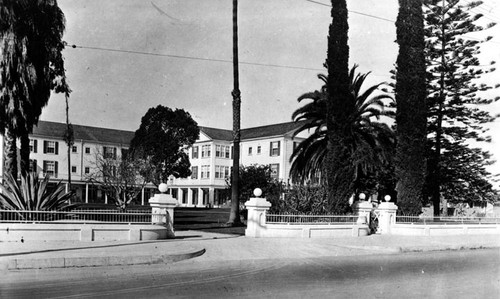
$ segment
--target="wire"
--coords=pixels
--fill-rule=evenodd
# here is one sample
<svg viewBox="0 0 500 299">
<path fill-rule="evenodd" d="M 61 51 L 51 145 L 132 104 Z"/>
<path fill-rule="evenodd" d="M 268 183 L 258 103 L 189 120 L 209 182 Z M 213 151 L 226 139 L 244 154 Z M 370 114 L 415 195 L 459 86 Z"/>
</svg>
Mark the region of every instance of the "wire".
<svg viewBox="0 0 500 299">
<path fill-rule="evenodd" d="M 381 20 L 385 21 L 389 21 L 389 22 L 393 23 L 396 21 L 388 19 L 372 15 L 355 11 L 349 10 L 348 11 L 348 12 L 365 16 Z M 323 3 L 311 0 L 306 0 L 306 1 L 317 4 L 325 6 L 330 7 L 330 5 Z"/>
<path fill-rule="evenodd" d="M 369 17 L 374 18 L 385 21 L 393 23 L 396 21 L 388 19 L 364 13 L 348 10 L 348 12 L 358 14 Z M 323 3 L 311 0 L 305 0 L 305 1 L 320 5 L 330 7 L 330 5 Z M 464 38 L 472 39 L 474 40 L 483 41 L 483 40 L 467 36 L 461 36 Z M 493 43 L 500 44 L 500 42 L 490 40 L 487 42 Z"/>
<path fill-rule="evenodd" d="M 139 51 L 129 50 L 116 49 L 100 47 L 88 46 L 83 46 L 72 44 L 73 45 L 66 44 L 72 48 L 77 48 L 103 51 L 120 53 L 135 54 L 152 56 L 167 57 L 172 58 L 193 60 L 202 61 L 218 62 L 227 63 L 232 63 L 231 60 L 218 59 L 210 58 L 206 58 L 191 56 L 176 55 L 168 54 L 156 53 Z M 256 66 L 270 67 L 292 69 L 306 70 L 317 71 L 325 71 L 325 69 L 314 68 L 295 66 L 286 65 L 270 64 L 251 62 L 239 61 L 240 64 Z M 387 77 L 390 75 L 382 75 L 370 74 L 376 76 L 382 76 Z"/>
<path fill-rule="evenodd" d="M 203 61 L 219 62 L 228 63 L 232 63 L 231 60 L 218 59 L 212 58 L 205 58 L 192 56 L 188 56 L 168 54 L 156 53 L 140 51 L 128 50 L 116 49 L 100 47 L 90 46 L 71 45 L 67 44 L 72 48 L 76 48 L 105 51 L 121 53 L 136 54 L 152 56 L 156 56 L 173 58 Z M 295 66 L 285 65 L 271 64 L 259 63 L 251 62 L 239 61 L 240 64 L 258 66 L 262 66 L 279 68 L 296 69 L 305 70 L 320 71 L 324 71 L 324 69 L 314 68 Z"/>
</svg>

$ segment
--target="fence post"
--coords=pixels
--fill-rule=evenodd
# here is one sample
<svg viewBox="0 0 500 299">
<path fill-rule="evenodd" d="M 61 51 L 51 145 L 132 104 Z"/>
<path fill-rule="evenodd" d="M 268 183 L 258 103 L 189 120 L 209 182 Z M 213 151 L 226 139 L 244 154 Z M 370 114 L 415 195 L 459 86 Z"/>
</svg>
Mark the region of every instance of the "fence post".
<svg viewBox="0 0 500 299">
<path fill-rule="evenodd" d="M 152 223 L 166 226 L 167 230 L 167 238 L 175 238 L 174 227 L 173 228 L 174 220 L 174 209 L 178 204 L 177 200 L 173 198 L 171 194 L 165 194 L 168 189 L 167 184 L 161 183 L 158 188 L 161 193 L 159 194 L 155 194 L 149 201 L 150 205 L 152 208 Z"/>
<path fill-rule="evenodd" d="M 377 209 L 379 212 L 379 223 L 380 233 L 383 234 L 390 234 L 391 232 L 391 226 L 395 224 L 396 222 L 396 212 L 398 208 L 393 202 L 389 202 L 390 198 L 390 196 L 386 196 L 384 199 L 387 201 L 380 203 Z"/>
<path fill-rule="evenodd" d="M 266 217 L 267 211 L 271 207 L 271 203 L 270 203 L 264 198 L 259 197 L 262 193 L 261 189 L 257 188 L 254 191 L 255 197 L 250 198 L 245 204 L 248 211 L 247 223 L 247 227 L 245 231 L 245 236 L 250 237 L 256 238 L 261 236 L 262 231 L 265 230 L 266 222 Z"/>
</svg>

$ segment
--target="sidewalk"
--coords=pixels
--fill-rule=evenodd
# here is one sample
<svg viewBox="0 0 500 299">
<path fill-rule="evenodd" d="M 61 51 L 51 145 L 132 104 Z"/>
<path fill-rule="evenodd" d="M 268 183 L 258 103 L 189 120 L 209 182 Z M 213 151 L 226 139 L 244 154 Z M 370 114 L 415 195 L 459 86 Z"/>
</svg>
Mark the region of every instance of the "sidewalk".
<svg viewBox="0 0 500 299">
<path fill-rule="evenodd" d="M 27 242 L 0 242 L 0 270 L 75 267 L 104 266 L 142 264 L 170 263 L 193 258 L 192 262 L 258 259 L 284 259 L 307 258 L 322 256 L 346 256 L 376 254 L 391 254 L 405 252 L 495 248 L 500 248 L 500 235 L 476 235 L 442 236 L 431 237 L 425 236 L 399 236 L 375 235 L 364 237 L 347 237 L 331 239 L 269 238 L 248 238 L 241 236 L 212 233 L 201 231 L 177 231 L 175 239 L 151 241 L 131 242 L 124 241 L 118 242 L 81 242 L 77 241 Z"/>
</svg>

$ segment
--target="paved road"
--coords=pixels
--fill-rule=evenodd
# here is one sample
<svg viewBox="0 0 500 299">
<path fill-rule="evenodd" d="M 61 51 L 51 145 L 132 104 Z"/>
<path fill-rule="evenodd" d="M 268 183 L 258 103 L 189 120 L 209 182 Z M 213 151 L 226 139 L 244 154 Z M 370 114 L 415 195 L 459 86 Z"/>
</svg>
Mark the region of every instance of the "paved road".
<svg viewBox="0 0 500 299">
<path fill-rule="evenodd" d="M 166 265 L 60 269 L 28 270 L 5 273 L 0 281 L 0 298 L 200 298 L 266 298 L 455 298 L 500 298 L 500 252 L 497 248 L 483 250 L 429 252 L 389 255 L 378 255 L 292 259 L 269 259 L 219 262 L 201 262 L 194 259 Z"/>
</svg>

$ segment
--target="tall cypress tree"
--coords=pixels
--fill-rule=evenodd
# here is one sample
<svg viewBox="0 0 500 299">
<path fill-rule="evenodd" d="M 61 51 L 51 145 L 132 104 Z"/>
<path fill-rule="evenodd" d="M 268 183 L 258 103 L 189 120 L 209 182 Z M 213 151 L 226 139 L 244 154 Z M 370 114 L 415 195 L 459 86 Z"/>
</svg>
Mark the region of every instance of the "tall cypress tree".
<svg viewBox="0 0 500 299">
<path fill-rule="evenodd" d="M 397 143 L 395 169 L 398 181 L 396 187 L 398 194 L 398 205 L 403 213 L 420 213 L 425 180 L 426 160 L 425 156 L 426 128 L 426 96 L 424 42 L 424 25 L 422 9 L 422 0 L 399 0 L 399 11 L 396 23 L 397 35 L 397 41 L 399 45 L 399 52 L 397 60 L 396 85 L 396 107 Z"/>
<path fill-rule="evenodd" d="M 478 105 L 489 103 L 493 100 L 481 98 L 478 93 L 493 88 L 487 85 L 474 83 L 485 73 L 494 70 L 481 67 L 477 57 L 482 41 L 463 37 L 467 34 L 484 30 L 495 24 L 488 24 L 486 28 L 476 25 L 483 15 L 472 13 L 471 9 L 481 6 L 481 1 L 472 2 L 456 0 L 424 0 L 427 72 L 428 134 L 429 157 L 428 164 L 427 189 L 432 199 L 435 215 L 439 215 L 441 196 L 454 200 L 460 198 L 479 199 L 468 191 L 473 190 L 483 199 L 487 199 L 492 187 L 485 178 L 487 174 L 483 167 L 488 164 L 489 154 L 481 150 L 472 148 L 465 141 L 470 138 L 478 141 L 489 140 L 481 124 L 494 120 L 488 112 L 478 109 Z M 470 194 L 466 198 L 458 194 Z"/>
<path fill-rule="evenodd" d="M 327 91 L 327 115 L 328 143 L 327 164 L 326 162 L 327 171 L 329 210 L 336 212 L 344 212 L 348 204 L 348 200 L 352 193 L 354 177 L 354 168 L 350 160 L 350 150 L 347 144 L 352 144 L 345 139 L 349 136 L 349 122 L 347 118 L 351 113 L 354 108 L 349 98 L 349 72 L 348 63 L 349 57 L 348 36 L 348 16 L 346 0 L 331 0 L 332 8 L 331 10 L 332 22 L 329 28 L 328 44 L 326 66 L 328 70 Z"/>
</svg>

